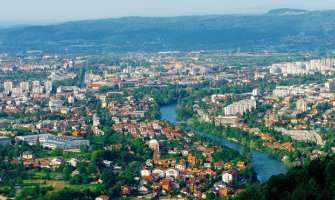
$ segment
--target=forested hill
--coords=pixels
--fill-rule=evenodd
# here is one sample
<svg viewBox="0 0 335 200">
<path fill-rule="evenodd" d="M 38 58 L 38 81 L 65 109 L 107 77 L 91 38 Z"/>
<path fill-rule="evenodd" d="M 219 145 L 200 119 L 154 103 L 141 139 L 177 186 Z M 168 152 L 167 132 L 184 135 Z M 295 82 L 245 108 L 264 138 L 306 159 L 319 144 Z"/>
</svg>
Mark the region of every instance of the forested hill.
<svg viewBox="0 0 335 200">
<path fill-rule="evenodd" d="M 289 51 L 332 49 L 335 44 L 335 11 L 313 11 L 282 9 L 277 9 L 261 15 L 221 15 L 199 16 L 171 17 L 128 17 L 124 18 L 68 22 L 60 24 L 43 26 L 28 26 L 5 29 L 0 29 L 0 49 L 22 49 L 26 48 L 35 49 L 83 49 L 93 50 L 102 49 L 121 51 L 140 51 L 173 50 L 212 49 L 232 49 L 237 48 L 254 50 L 261 49 L 273 49 Z"/>
<path fill-rule="evenodd" d="M 241 194 L 237 199 L 242 200 L 264 200 L 268 199 L 275 200 L 285 199 L 304 200 L 310 199 L 317 200 L 335 199 L 335 155 L 331 156 L 321 160 L 315 160 L 310 163 L 307 167 L 298 167 L 290 169 L 288 173 L 284 175 L 280 175 L 272 176 L 268 181 L 261 185 L 256 185 L 248 188 L 246 192 Z"/>
</svg>

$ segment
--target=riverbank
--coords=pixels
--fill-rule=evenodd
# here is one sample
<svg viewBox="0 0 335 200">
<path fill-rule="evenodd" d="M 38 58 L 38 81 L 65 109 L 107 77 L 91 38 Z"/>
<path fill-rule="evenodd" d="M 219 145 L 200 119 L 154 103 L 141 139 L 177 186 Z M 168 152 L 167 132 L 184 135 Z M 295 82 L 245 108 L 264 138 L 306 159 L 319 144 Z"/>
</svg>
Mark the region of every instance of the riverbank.
<svg viewBox="0 0 335 200">
<path fill-rule="evenodd" d="M 288 156 L 282 153 L 283 154 L 277 154 L 278 150 L 275 150 L 267 148 L 263 146 L 260 147 L 256 145 L 251 145 L 251 142 L 247 140 L 242 141 L 235 137 L 227 137 L 229 136 L 224 137 L 222 134 L 216 133 L 213 130 L 213 128 L 218 128 L 216 127 L 211 127 L 214 125 L 210 125 L 210 129 L 212 130 L 205 130 L 198 127 L 200 126 L 195 126 L 195 123 L 193 122 L 197 121 L 199 123 L 201 122 L 197 119 L 193 118 L 189 120 L 188 119 L 187 125 L 193 129 L 201 131 L 207 133 L 209 132 L 210 133 L 224 139 L 235 142 L 248 147 L 254 150 L 259 151 L 263 153 L 267 154 L 273 158 L 281 162 L 283 162 L 286 167 L 292 167 L 292 163 L 287 159 L 284 159 L 288 157 Z M 282 150 L 281 152 L 286 152 Z"/>
<path fill-rule="evenodd" d="M 279 161 L 271 156 L 262 152 L 252 149 L 251 150 L 252 159 L 251 161 L 254 169 L 257 174 L 257 179 L 262 183 L 266 181 L 273 175 L 281 174 L 286 173 L 287 169 L 283 162 Z M 243 145 L 233 141 L 222 138 L 210 133 L 205 133 L 194 129 L 188 125 L 184 124 L 180 124 L 180 125 L 186 128 L 190 129 L 195 133 L 199 135 L 203 135 L 221 143 L 222 144 L 228 147 L 240 152 Z M 177 104 L 173 104 L 169 105 L 160 107 L 161 118 L 169 121 L 174 124 L 179 124 L 179 122 L 177 119 L 176 108 Z"/>
</svg>

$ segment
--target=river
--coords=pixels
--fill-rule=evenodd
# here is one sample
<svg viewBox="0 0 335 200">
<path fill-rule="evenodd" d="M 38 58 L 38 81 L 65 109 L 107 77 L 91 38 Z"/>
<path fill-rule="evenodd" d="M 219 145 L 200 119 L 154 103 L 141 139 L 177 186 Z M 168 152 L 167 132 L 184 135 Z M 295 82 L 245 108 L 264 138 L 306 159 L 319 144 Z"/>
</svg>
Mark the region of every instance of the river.
<svg viewBox="0 0 335 200">
<path fill-rule="evenodd" d="M 281 162 L 270 156 L 265 153 L 255 150 L 251 150 L 252 156 L 252 163 L 256 173 L 257 173 L 257 179 L 262 183 L 268 180 L 272 175 L 276 175 L 281 173 L 285 173 L 287 170 L 286 166 Z M 205 135 L 210 138 L 214 140 L 219 142 L 224 145 L 235 150 L 240 151 L 242 145 L 236 142 L 231 141 L 208 133 L 204 133 L 194 129 L 186 125 L 182 125 L 185 127 L 190 129 L 197 134 L 201 135 Z M 167 106 L 162 106 L 160 109 L 161 114 L 161 118 L 169 121 L 174 124 L 178 123 L 177 120 L 176 108 L 177 104 L 172 104 Z"/>
</svg>

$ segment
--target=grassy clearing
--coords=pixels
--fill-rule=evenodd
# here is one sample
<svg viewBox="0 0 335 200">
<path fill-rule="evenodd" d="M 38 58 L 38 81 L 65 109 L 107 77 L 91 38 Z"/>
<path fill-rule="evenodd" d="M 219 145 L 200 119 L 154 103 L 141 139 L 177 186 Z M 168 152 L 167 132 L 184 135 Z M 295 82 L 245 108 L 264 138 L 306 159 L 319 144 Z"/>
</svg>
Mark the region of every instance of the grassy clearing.
<svg viewBox="0 0 335 200">
<path fill-rule="evenodd" d="M 94 191 L 97 189 L 98 185 L 96 184 L 92 184 L 74 185 L 69 185 L 67 181 L 59 180 L 25 180 L 23 181 L 24 185 L 23 187 L 30 187 L 38 185 L 41 187 L 46 186 L 51 186 L 55 189 L 53 191 L 55 192 L 67 187 L 73 189 L 78 190 L 89 189 L 93 191 Z"/>
<path fill-rule="evenodd" d="M 47 174 L 47 172 L 33 171 L 28 173 L 34 174 L 33 175 L 36 180 L 37 179 L 44 179 L 44 178 Z M 50 172 L 50 178 L 53 179 L 56 177 L 60 177 L 58 176 L 62 177 L 62 173 L 58 172 Z"/>
</svg>

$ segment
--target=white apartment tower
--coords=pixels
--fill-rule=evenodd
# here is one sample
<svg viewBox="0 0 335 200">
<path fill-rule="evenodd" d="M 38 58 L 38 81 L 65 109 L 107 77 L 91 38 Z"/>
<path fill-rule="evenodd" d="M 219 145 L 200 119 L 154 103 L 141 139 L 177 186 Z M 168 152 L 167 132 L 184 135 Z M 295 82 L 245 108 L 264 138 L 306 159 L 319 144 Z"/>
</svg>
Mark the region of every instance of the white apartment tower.
<svg viewBox="0 0 335 200">
<path fill-rule="evenodd" d="M 52 82 L 51 81 L 47 81 L 46 83 L 45 81 L 45 88 L 47 93 L 50 93 L 52 90 Z"/>
<path fill-rule="evenodd" d="M 328 91 L 333 91 L 335 88 L 335 80 L 327 80 L 329 81 L 325 82 L 325 87 L 326 87 Z"/>
<path fill-rule="evenodd" d="M 4 87 L 5 91 L 12 91 L 13 85 L 14 84 L 10 81 L 6 81 L 5 83 L 4 81 Z"/>
<path fill-rule="evenodd" d="M 254 90 L 253 88 L 252 95 L 255 96 L 259 96 L 260 94 L 260 93 L 259 89 L 255 88 Z"/>
<path fill-rule="evenodd" d="M 20 82 L 20 87 L 22 91 L 29 91 L 29 82 Z"/>
<path fill-rule="evenodd" d="M 305 112 L 307 111 L 307 102 L 302 99 L 301 99 L 299 100 L 298 100 L 296 104 L 296 108 L 298 111 Z"/>
<path fill-rule="evenodd" d="M 245 99 L 237 102 L 232 103 L 234 104 L 229 105 L 224 108 L 225 116 L 231 116 L 235 115 L 240 114 L 242 115 L 244 112 L 252 110 L 254 108 L 256 108 L 256 101 L 254 100 Z"/>
<path fill-rule="evenodd" d="M 40 81 L 32 81 L 32 85 L 33 87 L 40 86 Z"/>
</svg>

